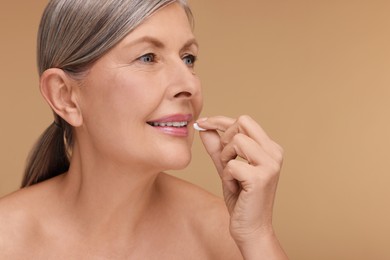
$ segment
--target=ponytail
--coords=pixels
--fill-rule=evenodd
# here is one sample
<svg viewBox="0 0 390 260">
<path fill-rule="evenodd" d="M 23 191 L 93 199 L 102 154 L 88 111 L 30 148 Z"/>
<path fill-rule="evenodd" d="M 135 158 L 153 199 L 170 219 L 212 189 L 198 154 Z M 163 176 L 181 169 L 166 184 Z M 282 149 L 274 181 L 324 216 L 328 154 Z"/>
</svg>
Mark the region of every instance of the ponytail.
<svg viewBox="0 0 390 260">
<path fill-rule="evenodd" d="M 63 120 L 56 115 L 56 120 L 50 125 L 40 137 L 30 153 L 25 170 L 21 186 L 22 188 L 30 186 L 61 174 L 69 170 L 69 155 L 67 147 L 67 144 L 71 144 L 71 127 Z"/>
</svg>

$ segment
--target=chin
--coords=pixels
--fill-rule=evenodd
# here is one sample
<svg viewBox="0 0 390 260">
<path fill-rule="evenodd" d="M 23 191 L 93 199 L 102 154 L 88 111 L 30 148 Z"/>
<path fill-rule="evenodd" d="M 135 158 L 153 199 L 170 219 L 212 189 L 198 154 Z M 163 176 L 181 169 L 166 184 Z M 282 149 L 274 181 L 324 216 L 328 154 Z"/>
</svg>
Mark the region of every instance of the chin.
<svg viewBox="0 0 390 260">
<path fill-rule="evenodd" d="M 172 168 L 171 166 L 171 170 L 180 170 L 184 169 L 189 165 L 191 161 L 191 157 L 188 158 L 188 159 L 180 161 L 179 163 L 179 161 L 174 164 Z"/>
<path fill-rule="evenodd" d="M 185 168 L 190 164 L 192 156 L 191 157 L 191 152 L 187 152 L 187 153 L 176 154 L 169 157 L 171 158 L 166 158 L 164 161 L 164 171 L 169 170 L 181 170 Z"/>
</svg>

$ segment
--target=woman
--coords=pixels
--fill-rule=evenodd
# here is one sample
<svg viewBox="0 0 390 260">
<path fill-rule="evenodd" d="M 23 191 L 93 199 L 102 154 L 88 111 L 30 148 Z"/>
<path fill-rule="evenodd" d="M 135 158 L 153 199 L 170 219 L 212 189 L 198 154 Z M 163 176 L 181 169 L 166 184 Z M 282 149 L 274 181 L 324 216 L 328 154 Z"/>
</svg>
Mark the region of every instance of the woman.
<svg viewBox="0 0 390 260">
<path fill-rule="evenodd" d="M 202 106 L 200 83 L 194 71 L 198 47 L 191 28 L 191 13 L 185 1 L 163 0 L 144 1 L 140 0 L 52 0 L 46 9 L 41 22 L 38 39 L 38 59 L 41 93 L 54 112 L 55 120 L 42 136 L 31 154 L 21 189 L 0 201 L 0 259 L 287 259 L 272 229 L 272 210 L 282 157 L 281 148 L 271 140 L 251 118 L 244 116 L 236 120 L 222 116 L 198 119 Z M 183 169 L 190 161 L 190 152 L 194 131 L 191 125 L 197 120 L 199 126 L 205 130 L 200 133 L 204 145 L 214 162 L 223 184 L 224 201 L 190 184 L 162 172 L 171 169 Z M 244 158 L 247 162 L 235 160 L 237 156 Z"/>
</svg>

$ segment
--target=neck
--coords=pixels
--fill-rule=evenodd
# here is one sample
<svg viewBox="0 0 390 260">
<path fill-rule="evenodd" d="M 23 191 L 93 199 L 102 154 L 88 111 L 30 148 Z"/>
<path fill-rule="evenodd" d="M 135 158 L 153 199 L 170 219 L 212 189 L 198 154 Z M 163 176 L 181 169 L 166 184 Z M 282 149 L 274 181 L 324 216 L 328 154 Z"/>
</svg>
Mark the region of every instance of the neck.
<svg viewBox="0 0 390 260">
<path fill-rule="evenodd" d="M 121 233 L 126 236 L 135 231 L 144 219 L 143 217 L 157 205 L 159 196 L 158 191 L 158 172 L 150 172 L 137 168 L 121 167 L 100 158 L 94 158 L 88 153 L 82 153 L 75 147 L 72 157 L 71 166 L 67 174 L 64 175 L 63 182 L 63 201 L 65 201 L 73 215 L 74 219 L 87 234 L 95 234 L 104 232 L 106 238 L 111 233 L 117 238 Z"/>
</svg>

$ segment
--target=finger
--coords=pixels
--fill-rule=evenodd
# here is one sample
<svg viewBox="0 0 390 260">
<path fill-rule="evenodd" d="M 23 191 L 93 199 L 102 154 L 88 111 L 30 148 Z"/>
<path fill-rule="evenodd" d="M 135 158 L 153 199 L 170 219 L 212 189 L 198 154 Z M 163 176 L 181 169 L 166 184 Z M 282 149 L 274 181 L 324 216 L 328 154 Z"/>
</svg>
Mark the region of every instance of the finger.
<svg viewBox="0 0 390 260">
<path fill-rule="evenodd" d="M 241 187 L 240 183 L 248 179 L 248 178 L 247 174 L 251 172 L 253 167 L 246 163 L 242 161 L 235 160 L 231 160 L 224 169 L 222 173 L 221 178 L 224 184 L 228 189 L 229 191 L 233 193 L 237 193 L 239 192 Z"/>
<path fill-rule="evenodd" d="M 240 117 L 236 120 L 228 117 L 221 116 L 217 116 L 206 118 L 200 119 L 197 121 L 200 127 L 211 130 L 216 130 L 221 131 L 221 142 L 223 146 L 227 145 L 231 140 L 237 133 L 242 133 L 248 136 L 253 139 L 264 148 L 265 151 L 272 156 L 276 162 L 282 163 L 283 159 L 283 149 L 277 144 L 269 138 L 269 137 L 257 122 L 250 117 L 245 115 Z"/>
<path fill-rule="evenodd" d="M 227 141 L 237 133 L 243 133 L 254 139 L 257 143 L 262 143 L 266 140 L 270 140 L 269 136 L 266 133 L 260 126 L 259 124 L 250 117 L 248 116 L 240 116 L 231 127 L 228 131 L 225 132 L 225 136 L 224 137 Z"/>
<path fill-rule="evenodd" d="M 225 146 L 222 150 L 220 154 L 220 159 L 223 166 L 226 166 L 229 161 L 233 159 L 238 155 L 240 157 L 244 159 L 251 165 L 255 166 L 272 164 L 276 163 L 272 157 L 257 143 L 249 137 L 243 134 L 239 133 L 234 136 L 232 141 Z"/>
<path fill-rule="evenodd" d="M 275 190 L 279 176 L 279 171 L 271 171 L 264 167 L 255 167 L 245 163 L 246 162 L 235 160 L 230 160 L 222 172 L 222 180 L 225 182 L 238 182 L 240 187 L 245 191 L 249 191 L 261 187 L 271 187 Z M 233 185 L 228 186 L 229 190 Z"/>
<path fill-rule="evenodd" d="M 222 146 L 220 141 L 220 137 L 217 131 L 207 131 L 205 132 L 200 132 L 200 136 L 203 144 L 206 150 L 210 156 L 213 162 L 214 163 L 219 174 L 221 174 L 223 170 L 223 167 L 220 160 L 220 155 L 223 147 Z"/>
<path fill-rule="evenodd" d="M 235 134 L 240 133 L 246 134 L 260 144 L 266 146 L 266 150 L 268 150 L 273 153 L 274 150 L 279 150 L 279 146 L 274 143 L 259 124 L 249 116 L 243 115 L 236 120 L 228 117 L 220 116 L 216 116 L 207 118 L 199 119 L 197 122 L 199 126 L 205 129 L 212 130 L 217 130 L 225 133 L 221 137 L 222 144 L 225 145 L 228 143 Z"/>
<path fill-rule="evenodd" d="M 237 133 L 241 133 L 248 136 L 254 140 L 263 147 L 265 151 L 271 155 L 275 160 L 281 161 L 283 156 L 283 151 L 281 147 L 272 140 L 270 138 L 259 124 L 250 117 L 248 116 L 240 116 L 224 133 L 221 137 L 221 141 L 224 146 L 228 144 Z"/>
<path fill-rule="evenodd" d="M 204 118 L 197 120 L 198 125 L 202 128 L 209 130 L 217 130 L 223 132 L 225 132 L 235 121 L 236 120 L 228 117 L 220 116 L 212 116 L 214 117 Z"/>
</svg>

